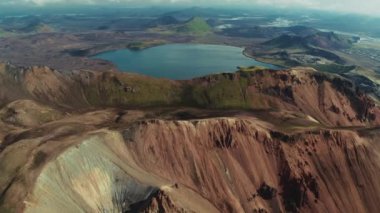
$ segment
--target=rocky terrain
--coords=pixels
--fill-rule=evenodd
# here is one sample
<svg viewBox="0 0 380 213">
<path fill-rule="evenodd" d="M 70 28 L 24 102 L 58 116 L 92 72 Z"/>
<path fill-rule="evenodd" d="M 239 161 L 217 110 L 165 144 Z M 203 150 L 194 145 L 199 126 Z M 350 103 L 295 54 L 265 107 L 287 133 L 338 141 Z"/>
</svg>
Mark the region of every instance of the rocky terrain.
<svg viewBox="0 0 380 213">
<path fill-rule="evenodd" d="M 380 108 L 351 82 L 337 75 L 322 74 L 310 68 L 296 68 L 280 71 L 257 69 L 210 76 L 187 81 L 171 81 L 118 72 L 97 72 L 87 71 L 62 73 L 47 67 L 19 67 L 8 64 L 0 64 L 0 177 L 0 212 L 243 212 L 376 212 L 380 202 L 380 150 L 379 141 Z"/>
<path fill-rule="evenodd" d="M 316 31 L 314 32 L 307 28 L 300 27 L 298 34 L 283 34 L 270 40 L 264 42 L 260 45 L 252 45 L 245 49 L 245 54 L 263 62 L 279 65 L 285 68 L 288 67 L 300 66 L 311 67 L 319 71 L 338 74 L 348 78 L 369 95 L 380 97 L 379 83 L 378 79 L 377 66 L 376 57 L 367 57 L 365 59 L 361 56 L 354 53 L 357 48 L 361 45 L 361 39 L 356 36 L 343 35 L 332 32 L 326 32 Z"/>
</svg>

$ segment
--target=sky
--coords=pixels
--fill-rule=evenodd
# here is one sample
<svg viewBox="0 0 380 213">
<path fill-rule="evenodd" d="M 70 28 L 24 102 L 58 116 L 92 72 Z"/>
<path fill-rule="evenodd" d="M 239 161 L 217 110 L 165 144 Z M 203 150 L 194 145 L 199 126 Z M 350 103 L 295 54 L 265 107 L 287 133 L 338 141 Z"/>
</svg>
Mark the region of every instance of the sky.
<svg viewBox="0 0 380 213">
<path fill-rule="evenodd" d="M 63 4 L 67 4 L 71 5 L 80 3 L 83 4 L 108 4 L 113 3 L 113 4 L 136 5 L 156 5 L 171 4 L 176 5 L 181 4 L 195 6 L 225 5 L 252 5 L 252 6 L 256 5 L 271 6 L 287 8 L 302 8 L 322 10 L 355 13 L 378 16 L 380 9 L 380 0 L 0 0 L 0 4 L 7 5 L 32 5 L 41 6 Z"/>
</svg>

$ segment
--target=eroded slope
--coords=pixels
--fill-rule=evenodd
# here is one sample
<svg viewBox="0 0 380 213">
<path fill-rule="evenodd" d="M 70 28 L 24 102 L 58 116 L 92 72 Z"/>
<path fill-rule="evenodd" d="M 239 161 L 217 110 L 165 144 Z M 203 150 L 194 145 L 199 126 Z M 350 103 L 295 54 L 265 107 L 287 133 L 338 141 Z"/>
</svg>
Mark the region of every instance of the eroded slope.
<svg viewBox="0 0 380 213">
<path fill-rule="evenodd" d="M 152 120 L 142 117 L 128 124 L 127 120 L 114 126 L 112 130 L 106 128 L 96 129 L 103 125 L 110 126 L 109 121 L 116 117 L 118 113 L 110 111 L 91 116 L 104 122 L 97 127 L 87 127 L 78 120 L 75 129 L 81 133 L 70 130 L 66 134 L 48 133 L 38 135 L 41 129 L 31 129 L 28 134 L 9 144 L 0 154 L 1 170 L 6 172 L 1 175 L 2 209 L 31 212 L 53 212 L 59 210 L 70 212 L 99 212 L 103 211 L 116 212 L 132 210 L 151 212 L 157 212 L 161 209 L 177 212 L 210 212 L 214 211 L 231 212 L 262 210 L 269 212 L 287 211 L 374 212 L 378 209 L 380 186 L 377 178 L 380 174 L 380 167 L 378 159 L 378 143 L 368 135 L 352 130 L 318 130 L 287 133 L 279 131 L 271 124 L 253 117 L 218 118 L 186 121 Z M 68 128 L 74 126 L 69 119 L 47 124 L 43 127 L 54 132 L 62 132 L 61 128 Z"/>
<path fill-rule="evenodd" d="M 147 78 L 143 76 L 111 72 L 100 73 L 88 71 L 63 74 L 45 67 L 21 68 L 5 64 L 0 67 L 0 193 L 0 210 L 14 212 L 206 212 L 299 212 L 375 212 L 380 206 L 380 184 L 377 178 L 380 174 L 379 133 L 380 112 L 374 101 L 361 92 L 349 81 L 337 76 L 320 74 L 311 69 L 299 68 L 284 71 L 258 70 L 216 75 L 187 81 L 173 81 Z M 144 110 L 130 110 L 137 106 L 144 106 Z"/>
</svg>

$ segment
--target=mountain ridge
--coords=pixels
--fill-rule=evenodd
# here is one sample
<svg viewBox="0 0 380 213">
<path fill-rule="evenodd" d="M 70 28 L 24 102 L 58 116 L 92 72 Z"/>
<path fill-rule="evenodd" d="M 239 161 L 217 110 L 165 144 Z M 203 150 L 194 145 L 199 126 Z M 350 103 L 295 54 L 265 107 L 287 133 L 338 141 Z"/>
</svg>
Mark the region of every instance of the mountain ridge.
<svg viewBox="0 0 380 213">
<path fill-rule="evenodd" d="M 380 135 L 380 109 L 371 99 L 357 89 L 353 83 L 337 75 L 319 73 L 315 69 L 302 67 L 277 71 L 262 69 L 212 75 L 185 81 L 156 79 L 141 75 L 115 72 L 76 71 L 64 73 L 45 67 L 19 67 L 8 64 L 0 64 L 0 171 L 1 211 L 30 212 L 51 211 L 57 209 L 64 211 L 117 211 L 126 212 L 135 210 L 147 212 L 167 211 L 180 212 L 186 211 L 205 212 L 259 211 L 274 212 L 282 211 L 299 212 L 316 210 L 320 211 L 371 212 L 378 209 L 380 186 L 376 178 L 380 175 L 380 150 L 376 140 Z M 46 112 L 37 116 L 36 111 Z"/>
</svg>

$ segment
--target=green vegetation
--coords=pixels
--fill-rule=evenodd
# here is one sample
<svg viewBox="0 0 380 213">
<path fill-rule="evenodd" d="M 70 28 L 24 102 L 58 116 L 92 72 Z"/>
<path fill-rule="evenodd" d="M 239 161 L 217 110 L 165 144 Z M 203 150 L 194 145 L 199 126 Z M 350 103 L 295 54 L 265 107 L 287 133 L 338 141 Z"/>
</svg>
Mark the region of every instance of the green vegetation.
<svg viewBox="0 0 380 213">
<path fill-rule="evenodd" d="M 5 207 L 0 207 L 0 212 L 5 213 L 11 213 L 16 211 L 12 210 L 11 210 Z"/>
<path fill-rule="evenodd" d="M 281 58 L 276 58 L 265 56 L 261 56 L 259 57 L 255 57 L 255 60 L 265 63 L 272 64 L 281 67 L 285 68 L 299 66 L 302 65 L 296 61 L 292 60 L 288 58 L 280 59 Z"/>
<path fill-rule="evenodd" d="M 10 33 L 0 28 L 0 38 L 9 36 L 10 34 Z"/>
<path fill-rule="evenodd" d="M 163 106 L 174 105 L 180 102 L 180 88 L 173 83 L 172 81 L 160 79 L 156 79 L 132 74 L 128 75 L 112 76 L 113 74 L 106 75 L 102 82 L 95 81 L 91 84 L 84 88 L 84 93 L 89 103 L 96 106 L 110 106 L 114 105 L 135 106 L 143 107 L 154 106 Z"/>
<path fill-rule="evenodd" d="M 0 31 L 0 37 L 3 37 L 5 33 L 1 28 Z"/>
<path fill-rule="evenodd" d="M 283 49 L 286 48 L 290 48 L 303 49 L 301 50 L 307 49 L 307 44 L 304 38 L 299 36 L 283 35 L 280 36 L 264 43 L 265 45 L 270 46 L 274 48 L 279 48 Z"/>
<path fill-rule="evenodd" d="M 247 109 L 251 107 L 251 99 L 247 91 L 250 76 L 249 72 L 235 74 L 231 73 L 227 74 L 222 74 L 210 76 L 212 82 L 206 85 L 190 82 L 186 84 L 179 84 L 173 81 L 162 79 L 156 79 L 133 74 L 129 75 L 118 75 L 107 73 L 101 82 L 95 81 L 84 88 L 84 95 L 91 106 L 113 106 L 115 105 L 133 107 L 144 107 L 177 106 L 187 106 L 211 108 L 222 109 L 232 108 L 237 109 Z"/>
<path fill-rule="evenodd" d="M 250 100 L 247 96 L 248 79 L 246 76 L 233 79 L 235 74 L 222 74 L 218 75 L 210 76 L 212 83 L 206 86 L 198 84 L 189 85 L 185 91 L 185 98 L 184 103 L 190 105 L 200 106 L 200 107 L 224 109 L 231 108 L 250 108 Z"/>
<path fill-rule="evenodd" d="M 36 25 L 34 32 L 39 33 L 47 33 L 54 32 L 55 30 L 54 28 L 46 24 L 41 24 L 37 26 Z"/>
<path fill-rule="evenodd" d="M 324 72 L 339 74 L 343 74 L 349 72 L 357 67 L 355 66 L 347 66 L 334 63 L 332 64 L 322 64 L 310 65 L 310 66 L 319 71 Z"/>
<path fill-rule="evenodd" d="M 127 46 L 127 48 L 133 50 L 137 50 L 135 51 L 146 49 L 151 47 L 165 44 L 166 42 L 162 40 L 151 40 L 153 41 L 136 42 L 129 43 Z"/>
<path fill-rule="evenodd" d="M 212 32 L 212 29 L 205 20 L 199 17 L 193 17 L 193 18 L 186 22 L 183 26 L 177 27 L 176 31 L 181 33 L 200 34 L 206 34 Z"/>
<path fill-rule="evenodd" d="M 238 68 L 240 72 L 254 72 L 264 70 L 266 70 L 269 69 L 261 66 L 255 66 L 245 67 L 241 67 L 239 66 Z"/>
</svg>

